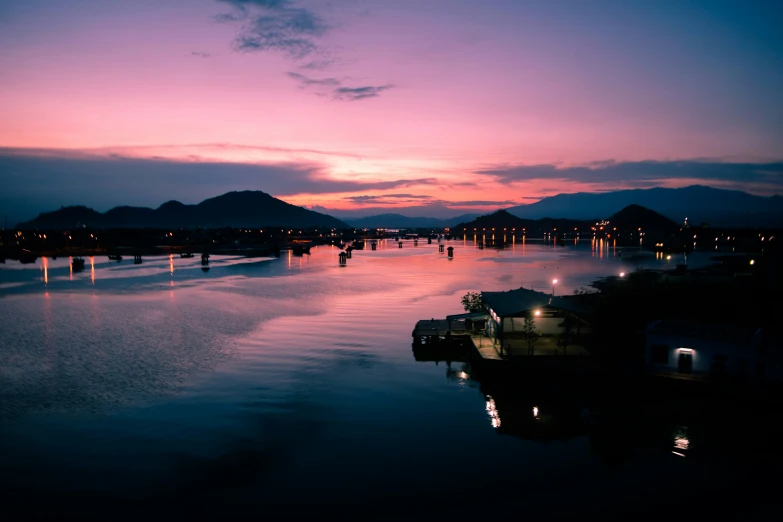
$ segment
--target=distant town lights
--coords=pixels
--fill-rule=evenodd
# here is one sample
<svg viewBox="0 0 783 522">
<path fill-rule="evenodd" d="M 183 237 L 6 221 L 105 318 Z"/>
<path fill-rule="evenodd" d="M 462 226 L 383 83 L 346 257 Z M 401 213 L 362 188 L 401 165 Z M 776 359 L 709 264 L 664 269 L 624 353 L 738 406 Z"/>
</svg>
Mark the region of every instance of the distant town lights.
<svg viewBox="0 0 783 522">
<path fill-rule="evenodd" d="M 625 276 L 625 272 L 620 272 L 619 276 L 622 278 Z"/>
</svg>

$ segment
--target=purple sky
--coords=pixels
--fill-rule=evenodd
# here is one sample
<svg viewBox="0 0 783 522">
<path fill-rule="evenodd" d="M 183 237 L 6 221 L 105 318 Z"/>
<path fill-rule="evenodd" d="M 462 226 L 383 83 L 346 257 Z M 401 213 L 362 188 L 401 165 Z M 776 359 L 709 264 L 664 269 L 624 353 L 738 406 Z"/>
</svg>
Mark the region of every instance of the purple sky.
<svg viewBox="0 0 783 522">
<path fill-rule="evenodd" d="M 85 203 L 101 210 L 120 203 L 157 205 L 171 198 L 191 203 L 233 189 L 260 189 L 296 204 L 346 209 L 368 205 L 389 207 L 433 203 L 471 212 L 522 203 L 561 192 L 701 183 L 765 194 L 780 193 L 783 132 L 783 7 L 773 2 L 670 1 L 370 0 L 135 0 L 131 3 L 100 0 L 0 0 L 0 184 L 0 207 Z"/>
</svg>

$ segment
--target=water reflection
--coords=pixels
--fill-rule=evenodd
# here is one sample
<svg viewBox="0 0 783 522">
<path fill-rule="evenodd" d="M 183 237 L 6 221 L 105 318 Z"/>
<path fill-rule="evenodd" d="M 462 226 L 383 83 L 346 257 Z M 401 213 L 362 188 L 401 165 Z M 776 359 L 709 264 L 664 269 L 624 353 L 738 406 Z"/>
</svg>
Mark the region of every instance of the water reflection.
<svg viewBox="0 0 783 522">
<path fill-rule="evenodd" d="M 685 426 L 677 426 L 673 431 L 673 438 L 674 448 L 672 453 L 681 457 L 685 457 L 689 449 L 690 443 L 688 436 L 688 428 Z"/>
</svg>

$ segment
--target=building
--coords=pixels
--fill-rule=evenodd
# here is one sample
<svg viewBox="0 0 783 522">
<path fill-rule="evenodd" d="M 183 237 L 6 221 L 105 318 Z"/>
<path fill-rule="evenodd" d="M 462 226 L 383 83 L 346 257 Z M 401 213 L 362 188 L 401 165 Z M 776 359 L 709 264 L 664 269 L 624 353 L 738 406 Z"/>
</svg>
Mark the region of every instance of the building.
<svg viewBox="0 0 783 522">
<path fill-rule="evenodd" d="M 489 316 L 485 334 L 493 344 L 500 347 L 500 352 L 517 355 L 555 355 L 559 353 L 585 354 L 584 345 L 590 332 L 589 313 L 579 302 L 576 296 L 555 297 L 547 293 L 521 288 L 515 290 L 500 292 L 482 292 L 482 299 L 487 308 Z M 533 353 L 529 353 L 525 323 L 526 318 L 532 319 L 536 336 L 536 340 Z M 563 344 L 563 337 L 568 337 L 570 341 Z"/>
<path fill-rule="evenodd" d="M 752 377 L 765 377 L 765 358 L 759 356 L 759 348 L 762 340 L 761 329 L 757 329 L 725 324 L 698 323 L 687 321 L 665 320 L 649 323 L 646 333 L 646 361 L 648 369 L 655 373 L 703 376 L 718 374 Z"/>
</svg>

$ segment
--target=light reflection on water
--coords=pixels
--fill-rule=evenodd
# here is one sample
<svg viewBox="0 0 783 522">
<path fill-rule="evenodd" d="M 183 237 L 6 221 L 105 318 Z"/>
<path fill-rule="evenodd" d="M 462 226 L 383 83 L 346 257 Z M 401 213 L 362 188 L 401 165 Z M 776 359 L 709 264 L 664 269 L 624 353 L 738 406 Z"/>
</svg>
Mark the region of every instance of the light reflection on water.
<svg viewBox="0 0 783 522">
<path fill-rule="evenodd" d="M 90 274 L 72 273 L 68 258 L 42 261 L 28 269 L 0 267 L 0 486 L 23 500 L 41 491 L 68 491 L 59 501 L 70 509 L 95 509 L 103 515 L 147 497 L 176 511 L 202 494 L 214 499 L 204 511 L 258 507 L 368 519 L 366 507 L 395 502 L 387 511 L 402 516 L 422 506 L 432 510 L 448 495 L 475 498 L 476 477 L 492 477 L 502 505 L 522 489 L 542 502 L 559 502 L 564 465 L 570 478 L 592 495 L 591 480 L 620 492 L 626 481 L 602 477 L 600 464 L 588 449 L 583 434 L 554 445 L 502 435 L 536 420 L 544 431 L 552 429 L 549 412 L 556 409 L 544 402 L 525 402 L 507 422 L 502 409 L 516 400 L 503 392 L 479 393 L 468 367 L 456 372 L 413 360 L 409 334 L 418 319 L 461 312 L 458 298 L 467 291 L 512 289 L 521 285 L 547 291 L 556 276 L 559 293 L 569 293 L 599 277 L 667 263 L 650 255 L 617 257 L 586 242 L 572 248 L 521 240 L 504 251 L 475 249 L 469 241 L 456 241 L 453 261 L 424 240 L 398 248 L 393 241 L 379 241 L 378 250 L 355 251 L 344 269 L 338 266 L 336 246 L 319 247 L 301 258 L 284 252 L 279 261 L 211 256 L 209 272 L 202 272 L 199 258 L 149 257 L 141 265 L 90 258 Z M 676 485 L 683 461 L 645 466 L 659 479 Z M 454 472 L 455 457 L 469 478 Z M 345 514 L 346 504 L 365 508 Z M 90 508 L 76 507 L 88 497 Z"/>
</svg>

